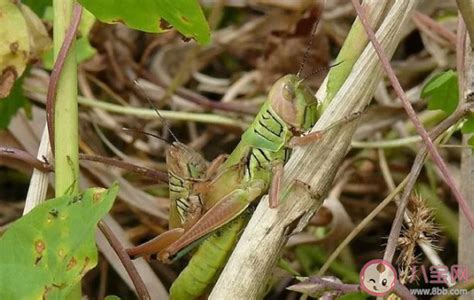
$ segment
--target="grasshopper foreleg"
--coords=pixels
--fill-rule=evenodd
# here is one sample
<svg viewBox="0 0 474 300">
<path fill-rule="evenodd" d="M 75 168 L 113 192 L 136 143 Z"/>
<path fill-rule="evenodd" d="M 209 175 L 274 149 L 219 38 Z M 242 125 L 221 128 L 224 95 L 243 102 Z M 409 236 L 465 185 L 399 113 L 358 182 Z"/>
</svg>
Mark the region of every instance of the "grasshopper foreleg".
<svg viewBox="0 0 474 300">
<path fill-rule="evenodd" d="M 280 197 L 281 180 L 283 176 L 284 168 L 284 163 L 280 161 L 276 163 L 272 169 L 273 173 L 272 181 L 270 186 L 269 197 L 269 204 L 270 208 L 276 208 L 278 205 L 279 195 Z"/>
<path fill-rule="evenodd" d="M 318 141 L 322 136 L 322 131 L 315 131 L 305 135 L 292 137 L 288 145 L 292 148 L 294 147 L 307 145 L 314 142 Z"/>
<path fill-rule="evenodd" d="M 217 173 L 217 172 L 219 168 L 224 162 L 227 158 L 229 156 L 225 154 L 221 154 L 211 162 L 206 172 L 206 178 L 210 178 Z"/>
<path fill-rule="evenodd" d="M 294 147 L 307 145 L 314 142 L 318 141 L 324 134 L 324 133 L 329 131 L 334 128 L 347 124 L 357 119 L 362 115 L 363 111 L 359 111 L 350 114 L 341 119 L 334 122 L 324 129 L 312 132 L 305 135 L 292 137 L 289 143 L 289 147 Z"/>
</svg>

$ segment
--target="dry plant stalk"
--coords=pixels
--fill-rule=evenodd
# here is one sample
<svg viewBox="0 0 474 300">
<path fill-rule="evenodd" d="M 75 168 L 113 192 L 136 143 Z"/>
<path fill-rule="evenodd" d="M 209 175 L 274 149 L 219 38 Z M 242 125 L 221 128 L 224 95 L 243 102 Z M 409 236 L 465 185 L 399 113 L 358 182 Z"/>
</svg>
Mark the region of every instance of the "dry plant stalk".
<svg viewBox="0 0 474 300">
<path fill-rule="evenodd" d="M 461 101 L 468 98 L 468 96 L 474 92 L 474 53 L 473 49 L 474 31 L 474 17 L 472 13 L 474 2 L 458 0 L 458 7 L 466 24 L 465 27 L 461 20 L 458 29 L 459 38 L 458 45 L 458 68 L 460 92 L 459 93 Z M 471 271 L 474 267 L 474 255 L 472 255 L 472 250 L 474 246 L 474 235 L 467 219 L 460 213 L 459 220 L 459 234 L 458 263 L 468 267 Z M 462 150 L 461 163 L 461 190 L 465 197 L 471 210 L 474 210 L 474 185 L 472 184 L 474 180 L 474 158 L 472 150 L 469 146 Z M 468 146 L 468 141 L 472 135 L 463 134 L 463 145 Z M 460 299 L 469 299 L 469 295 L 464 295 Z"/>
<path fill-rule="evenodd" d="M 470 0 L 456 0 L 458 8 L 464 20 L 467 29 L 471 38 L 468 42 L 470 43 L 468 43 L 473 49 L 474 47 L 474 1 Z"/>
<path fill-rule="evenodd" d="M 295 179 L 308 184 L 312 191 L 312 196 L 305 189 L 300 189 L 276 209 L 269 209 L 266 195 L 260 202 L 209 298 L 210 299 L 260 299 L 265 291 L 267 281 L 289 236 L 297 224 L 297 230 L 304 227 L 311 216 L 320 206 L 331 185 L 336 172 L 345 155 L 356 127 L 355 121 L 327 132 L 319 142 L 307 147 L 296 149 L 285 167 L 285 174 L 282 185 L 282 190 L 286 190 Z M 364 108 L 369 102 L 382 76 L 382 70 L 377 55 L 370 44 L 364 51 L 353 68 L 351 73 L 313 129 L 313 131 L 324 129 L 332 123 Z M 414 0 L 403 0 L 395 3 L 377 32 L 377 36 L 387 56 L 391 57 L 400 40 L 403 27 L 410 18 L 413 10 L 418 1 Z"/>
<path fill-rule="evenodd" d="M 43 202 L 44 202 L 49 184 L 49 174 L 36 169 L 34 169 L 31 177 L 24 209 L 23 214 L 24 215 L 31 211 L 35 207 Z M 44 160 L 45 157 L 50 163 L 53 159 L 49 137 L 48 131 L 45 125 L 42 136 L 37 155 L 37 160 Z"/>
</svg>

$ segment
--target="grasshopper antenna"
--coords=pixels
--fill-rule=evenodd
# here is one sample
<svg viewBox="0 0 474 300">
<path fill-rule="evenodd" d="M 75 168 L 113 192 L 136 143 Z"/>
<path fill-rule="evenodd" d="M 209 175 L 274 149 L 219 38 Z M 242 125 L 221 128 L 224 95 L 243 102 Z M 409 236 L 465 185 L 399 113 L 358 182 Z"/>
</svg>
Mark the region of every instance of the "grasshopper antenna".
<svg viewBox="0 0 474 300">
<path fill-rule="evenodd" d="M 315 70 L 301 79 L 300 82 L 302 82 L 319 73 L 323 71 L 328 70 L 341 64 L 345 61 L 344 60 L 333 64 L 326 67 L 327 66 L 320 67 Z"/>
<path fill-rule="evenodd" d="M 158 135 L 143 131 L 136 129 L 124 127 L 123 126 L 122 130 L 131 132 L 137 134 L 142 134 L 144 135 L 153 137 L 158 139 L 166 143 L 166 144 L 171 145 L 171 144 L 169 141 L 162 137 Z"/>
<path fill-rule="evenodd" d="M 317 27 L 318 27 L 319 21 L 321 16 L 319 17 L 318 17 L 313 25 L 310 41 L 309 41 L 303 56 L 302 61 L 300 65 L 300 67 L 296 75 L 297 76 L 299 77 L 300 76 L 305 64 L 309 54 L 309 52 L 312 47 L 313 42 Z"/>
<path fill-rule="evenodd" d="M 154 110 L 157 115 L 164 124 L 168 125 L 168 123 L 162 116 L 159 111 L 156 107 L 143 89 L 139 84 L 136 78 L 133 81 L 135 85 L 140 91 L 143 95 L 149 104 Z M 167 125 L 167 129 L 174 141 L 179 142 L 179 141 L 170 128 Z M 149 135 L 152 136 L 157 137 L 157 136 L 144 132 L 140 132 L 143 134 Z M 159 139 L 163 140 L 162 138 Z"/>
</svg>

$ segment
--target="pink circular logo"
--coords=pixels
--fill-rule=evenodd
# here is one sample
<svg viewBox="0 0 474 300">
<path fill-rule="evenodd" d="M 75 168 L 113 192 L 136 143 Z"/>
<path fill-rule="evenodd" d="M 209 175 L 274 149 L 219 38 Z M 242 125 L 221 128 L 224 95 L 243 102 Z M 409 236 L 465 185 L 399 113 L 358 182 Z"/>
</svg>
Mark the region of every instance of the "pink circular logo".
<svg viewBox="0 0 474 300">
<path fill-rule="evenodd" d="M 381 259 L 374 259 L 376 260 L 371 260 L 364 265 L 360 273 L 360 286 L 362 290 L 371 295 L 378 296 L 384 296 L 390 293 L 394 289 L 397 278 L 397 274 L 395 268 L 388 262 Z"/>
</svg>

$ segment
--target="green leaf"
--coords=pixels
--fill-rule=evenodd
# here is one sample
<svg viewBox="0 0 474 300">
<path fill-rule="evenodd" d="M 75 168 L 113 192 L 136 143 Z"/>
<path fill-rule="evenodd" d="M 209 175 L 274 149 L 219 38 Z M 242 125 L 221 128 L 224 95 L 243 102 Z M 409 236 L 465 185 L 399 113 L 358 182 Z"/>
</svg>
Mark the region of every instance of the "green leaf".
<svg viewBox="0 0 474 300">
<path fill-rule="evenodd" d="M 461 131 L 464 134 L 473 134 L 474 132 L 474 116 L 472 113 L 467 119 L 462 128 Z M 467 143 L 472 149 L 473 155 L 474 153 L 474 135 L 468 139 Z"/>
<path fill-rule="evenodd" d="M 459 100 L 459 96 L 457 76 L 455 72 L 451 70 L 446 71 L 433 77 L 423 88 L 421 92 L 421 97 L 428 99 L 428 108 L 431 110 L 441 109 L 450 115 L 456 109 Z"/>
<path fill-rule="evenodd" d="M 473 136 L 471 137 L 470 137 L 468 141 L 468 146 L 469 144 L 472 148 L 472 150 L 474 155 L 474 136 Z"/>
<path fill-rule="evenodd" d="M 89 59 L 93 57 L 97 52 L 95 48 L 91 46 L 87 37 L 82 37 L 76 40 L 76 55 L 77 63 L 80 63 Z M 54 64 L 53 49 L 45 53 L 42 58 L 43 67 L 48 70 L 52 70 Z"/>
<path fill-rule="evenodd" d="M 0 239 L 0 299 L 67 299 L 73 288 L 81 279 L 85 273 L 96 265 L 98 253 L 95 244 L 96 223 L 109 211 L 118 192 L 118 185 L 114 185 L 108 190 L 100 188 L 93 188 L 86 190 L 83 194 L 69 195 L 50 200 L 36 207 L 29 213 L 13 223 Z"/>
<path fill-rule="evenodd" d="M 455 244 L 458 240 L 459 234 L 459 229 L 458 214 L 452 211 L 438 195 L 435 190 L 426 184 L 421 183 L 416 185 L 416 191 L 424 200 L 427 206 L 432 212 L 433 217 L 436 224 L 439 224 L 440 231 L 442 232 L 444 237 L 445 236 L 451 239 Z"/>
<path fill-rule="evenodd" d="M 474 115 L 469 116 L 463 125 L 461 131 L 463 134 L 474 133 Z"/>
<path fill-rule="evenodd" d="M 77 40 L 76 44 L 76 48 L 77 62 L 79 63 L 83 61 L 87 60 L 93 57 L 97 52 L 95 48 L 91 46 L 87 37 L 82 37 Z"/>
<path fill-rule="evenodd" d="M 186 37 L 193 38 L 202 44 L 207 44 L 210 40 L 210 31 L 204 15 L 201 8 L 196 0 L 182 0 L 178 1 L 174 0 L 141 0 L 137 6 L 137 1 L 133 0 L 104 0 L 100 1 L 94 0 L 78 0 L 82 5 L 96 16 L 100 20 L 107 23 L 112 23 L 123 22 L 129 27 L 147 32 L 157 33 L 166 31 L 168 29 L 163 20 L 176 28 L 180 33 Z"/>
<path fill-rule="evenodd" d="M 83 9 L 83 13 L 82 14 L 81 19 L 78 30 L 81 35 L 83 36 L 87 36 L 92 28 L 96 20 L 96 17 L 91 12 L 86 9 Z"/>
<path fill-rule="evenodd" d="M 23 94 L 22 86 L 24 75 L 17 80 L 15 82 L 10 92 L 10 95 L 3 99 L 0 99 L 0 130 L 7 128 L 12 118 L 17 112 L 21 107 L 28 109 L 29 102 L 27 98 Z"/>
<path fill-rule="evenodd" d="M 115 295 L 110 295 L 106 296 L 104 300 L 121 300 L 121 298 Z"/>
<path fill-rule="evenodd" d="M 52 5 L 52 0 L 23 0 L 22 3 L 26 5 L 32 9 L 38 16 L 43 16 L 44 13 L 47 7 Z"/>
<path fill-rule="evenodd" d="M 279 267 L 294 276 L 300 276 L 301 274 L 296 270 L 291 265 L 289 261 L 281 257 L 278 263 L 278 267 Z"/>
</svg>

